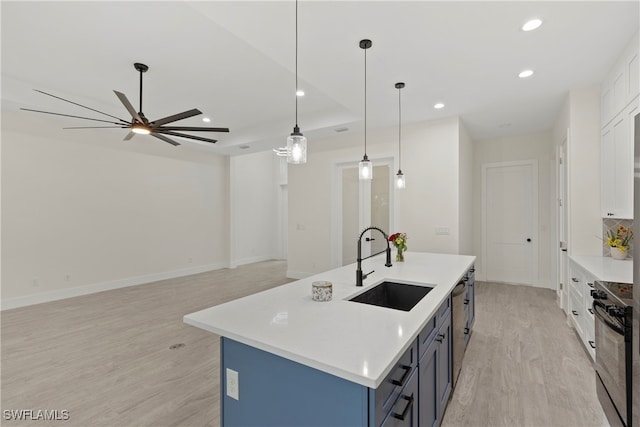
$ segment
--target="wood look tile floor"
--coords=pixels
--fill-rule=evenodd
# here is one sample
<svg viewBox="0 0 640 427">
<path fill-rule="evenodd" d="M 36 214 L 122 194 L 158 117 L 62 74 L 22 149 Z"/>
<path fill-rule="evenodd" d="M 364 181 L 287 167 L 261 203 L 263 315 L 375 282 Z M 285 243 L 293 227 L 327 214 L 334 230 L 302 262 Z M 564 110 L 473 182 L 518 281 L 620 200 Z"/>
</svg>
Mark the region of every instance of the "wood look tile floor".
<svg viewBox="0 0 640 427">
<path fill-rule="evenodd" d="M 476 320 L 471 338 L 464 357 L 459 378 L 442 423 L 442 427 L 474 426 L 501 427 L 525 426 L 538 427 L 581 427 L 609 425 L 597 399 L 593 363 L 556 302 L 556 294 L 553 290 L 514 285 L 478 282 L 476 286 Z"/>
<path fill-rule="evenodd" d="M 182 323 L 182 315 L 288 282 L 285 262 L 270 261 L 240 267 L 232 270 L 221 270 L 1 312 L 1 410 L 69 410 L 69 421 L 9 421 L 2 415 L 2 426 L 190 426 L 219 426 L 219 337 Z M 589 358 L 558 308 L 552 291 L 518 286 L 478 283 L 476 289 L 477 306 L 476 323 L 457 386 L 445 415 L 443 426 L 504 426 L 575 427 L 608 425 L 596 399 L 593 368 Z M 171 350 L 173 344 L 185 345 Z"/>
</svg>

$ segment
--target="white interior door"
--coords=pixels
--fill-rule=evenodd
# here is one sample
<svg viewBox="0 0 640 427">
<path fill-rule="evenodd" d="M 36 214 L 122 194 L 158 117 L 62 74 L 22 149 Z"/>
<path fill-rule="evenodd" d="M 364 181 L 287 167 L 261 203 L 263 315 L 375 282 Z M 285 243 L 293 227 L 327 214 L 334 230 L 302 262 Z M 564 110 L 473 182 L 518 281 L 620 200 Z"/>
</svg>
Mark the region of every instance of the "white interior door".
<svg viewBox="0 0 640 427">
<path fill-rule="evenodd" d="M 483 219 L 484 263 L 486 279 L 490 281 L 525 284 L 533 285 L 537 270 L 537 162 L 527 161 L 483 165 Z"/>
<path fill-rule="evenodd" d="M 558 244 L 560 249 L 558 260 L 558 279 L 559 287 L 556 292 L 559 296 L 561 309 L 568 311 L 568 286 L 569 282 L 568 253 L 568 249 L 567 245 L 568 239 L 568 229 L 567 176 L 566 154 L 567 152 L 567 139 L 564 139 L 559 149 L 558 176 L 558 200 L 557 204 L 558 216 L 558 234 L 559 240 Z"/>
<path fill-rule="evenodd" d="M 342 220 L 341 227 L 341 266 L 356 262 L 357 254 L 357 239 L 362 230 L 370 226 L 377 226 L 389 234 L 390 214 L 391 177 L 390 179 L 391 164 L 388 162 L 373 166 L 373 180 L 359 180 L 357 164 L 340 167 L 341 197 L 341 216 Z M 386 247 L 386 242 L 381 234 L 377 232 L 368 232 L 363 236 L 362 245 L 362 257 L 379 252 Z"/>
</svg>

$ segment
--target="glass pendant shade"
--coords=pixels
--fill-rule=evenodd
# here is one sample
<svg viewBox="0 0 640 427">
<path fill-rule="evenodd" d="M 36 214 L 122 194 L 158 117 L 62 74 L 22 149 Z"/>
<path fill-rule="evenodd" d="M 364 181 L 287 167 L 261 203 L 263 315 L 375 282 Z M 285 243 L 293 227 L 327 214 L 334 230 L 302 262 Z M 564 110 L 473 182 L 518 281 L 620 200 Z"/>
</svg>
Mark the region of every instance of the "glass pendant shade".
<svg viewBox="0 0 640 427">
<path fill-rule="evenodd" d="M 307 138 L 300 132 L 298 127 L 296 126 L 293 133 L 287 138 L 287 163 L 298 164 L 306 163 L 307 159 Z"/>
<path fill-rule="evenodd" d="M 403 174 L 400 169 L 396 175 L 396 188 L 401 189 L 407 188 L 406 187 L 406 182 L 404 174 Z"/>
<path fill-rule="evenodd" d="M 362 180 L 372 180 L 373 178 L 373 169 L 372 162 L 368 159 L 369 158 L 365 155 L 359 164 L 359 179 Z"/>
</svg>

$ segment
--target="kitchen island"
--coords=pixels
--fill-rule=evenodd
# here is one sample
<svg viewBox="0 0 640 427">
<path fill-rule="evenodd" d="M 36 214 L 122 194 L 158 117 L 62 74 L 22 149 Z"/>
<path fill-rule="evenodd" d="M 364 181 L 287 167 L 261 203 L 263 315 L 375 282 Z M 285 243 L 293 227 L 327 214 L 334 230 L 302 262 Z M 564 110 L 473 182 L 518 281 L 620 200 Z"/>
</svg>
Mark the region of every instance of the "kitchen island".
<svg viewBox="0 0 640 427">
<path fill-rule="evenodd" d="M 379 425 L 390 420 L 399 421 L 409 410 L 415 418 L 417 405 L 413 405 L 413 393 L 402 393 L 410 387 L 418 388 L 419 359 L 426 371 L 432 368 L 436 381 L 437 363 L 451 372 L 451 292 L 473 265 L 476 257 L 455 255 L 408 252 L 404 262 L 385 267 L 384 255 L 371 258 L 362 262 L 363 272 L 375 271 L 364 281 L 364 287 L 355 287 L 356 269 L 355 264 L 335 269 L 185 316 L 184 322 L 222 336 L 221 343 L 221 383 L 222 425 Z M 434 288 L 408 312 L 349 301 L 353 297 L 386 280 Z M 327 302 L 316 302 L 311 299 L 311 283 L 321 280 L 331 282 L 333 286 L 333 299 Z M 419 386 L 437 395 L 437 384 L 428 384 L 425 375 Z M 428 355 L 433 363 L 421 362 Z"/>
</svg>

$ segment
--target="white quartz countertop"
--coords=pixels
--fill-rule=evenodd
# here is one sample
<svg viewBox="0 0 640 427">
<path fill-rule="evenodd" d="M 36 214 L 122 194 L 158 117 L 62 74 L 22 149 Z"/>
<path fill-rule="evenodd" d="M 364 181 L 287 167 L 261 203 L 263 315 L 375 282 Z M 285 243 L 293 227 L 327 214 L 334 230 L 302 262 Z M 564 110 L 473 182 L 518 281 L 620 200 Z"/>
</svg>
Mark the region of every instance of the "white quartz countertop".
<svg viewBox="0 0 640 427">
<path fill-rule="evenodd" d="M 616 260 L 610 257 L 598 256 L 587 256 L 571 255 L 570 259 L 589 272 L 598 280 L 603 281 L 626 283 L 633 283 L 633 259 L 620 260 Z"/>
<path fill-rule="evenodd" d="M 470 256 L 408 252 L 403 263 L 393 262 L 393 267 L 386 268 L 384 254 L 362 261 L 363 273 L 375 270 L 365 281 L 361 288 L 355 286 L 356 268 L 354 264 L 332 270 L 184 316 L 183 322 L 368 387 L 377 388 L 403 353 L 407 349 L 468 269 L 473 265 L 476 257 Z M 352 297 L 381 282 L 389 279 L 407 283 L 428 285 L 434 287 L 412 310 L 408 312 L 348 301 Z M 311 283 L 319 280 L 326 280 L 333 283 L 333 299 L 328 302 L 316 302 L 311 299 Z"/>
</svg>

